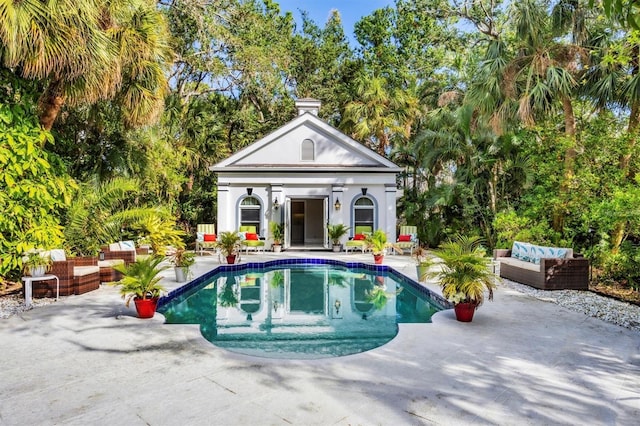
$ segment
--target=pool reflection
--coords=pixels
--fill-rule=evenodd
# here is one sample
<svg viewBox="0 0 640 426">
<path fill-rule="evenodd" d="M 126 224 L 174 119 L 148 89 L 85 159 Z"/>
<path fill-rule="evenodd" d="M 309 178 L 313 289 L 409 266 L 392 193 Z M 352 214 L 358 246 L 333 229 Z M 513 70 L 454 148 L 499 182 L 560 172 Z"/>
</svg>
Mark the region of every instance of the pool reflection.
<svg viewBox="0 0 640 426">
<path fill-rule="evenodd" d="M 160 309 L 168 323 L 200 323 L 203 336 L 217 346 L 233 351 L 256 356 L 296 358 L 313 358 L 344 355 L 361 352 L 383 345 L 395 337 L 398 331 L 397 322 L 430 322 L 431 315 L 442 308 L 420 296 L 414 289 L 404 287 L 387 274 L 375 275 L 368 271 L 331 269 L 327 267 L 299 268 L 292 267 L 279 269 L 249 272 L 236 275 L 229 273 L 220 274 L 203 287 L 173 300 Z"/>
</svg>

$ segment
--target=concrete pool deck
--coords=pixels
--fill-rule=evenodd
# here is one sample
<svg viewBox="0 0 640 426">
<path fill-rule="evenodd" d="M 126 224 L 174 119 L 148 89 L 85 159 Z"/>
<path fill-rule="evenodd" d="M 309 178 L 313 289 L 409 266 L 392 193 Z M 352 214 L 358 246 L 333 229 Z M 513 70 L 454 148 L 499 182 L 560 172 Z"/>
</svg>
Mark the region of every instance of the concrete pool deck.
<svg viewBox="0 0 640 426">
<path fill-rule="evenodd" d="M 640 416 L 640 334 L 500 286 L 493 300 L 478 309 L 472 323 L 456 322 L 452 309 L 435 314 L 432 324 L 400 324 L 398 336 L 388 344 L 365 353 L 337 358 L 313 360 L 275 360 L 238 355 L 216 347 L 202 338 L 197 325 L 164 325 L 161 314 L 150 320 L 136 319 L 134 306 L 126 309 L 116 287 L 104 286 L 95 292 L 63 298 L 54 304 L 36 308 L 0 322 L 0 425 L 291 425 L 393 425 L 540 424 L 636 425 Z M 328 252 L 288 252 L 244 255 L 243 261 L 259 261 L 290 257 L 326 257 L 342 260 L 371 262 L 371 254 L 336 255 Z M 386 256 L 384 263 L 415 279 L 417 273 L 411 258 L 404 256 Z M 215 256 L 198 257 L 196 276 L 219 265 Z M 170 289 L 178 287 L 169 270 L 164 284 Z M 439 293 L 436 285 L 428 284 L 430 289 Z"/>
</svg>

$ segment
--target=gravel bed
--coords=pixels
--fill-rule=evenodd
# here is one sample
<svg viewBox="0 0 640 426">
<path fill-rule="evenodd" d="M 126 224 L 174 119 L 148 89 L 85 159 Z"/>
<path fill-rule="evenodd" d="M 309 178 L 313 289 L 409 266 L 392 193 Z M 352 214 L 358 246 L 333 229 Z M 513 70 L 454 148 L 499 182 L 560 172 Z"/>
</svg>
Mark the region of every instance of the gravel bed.
<svg viewBox="0 0 640 426">
<path fill-rule="evenodd" d="M 502 285 L 545 301 L 550 301 L 571 310 L 640 332 L 640 306 L 631 304 L 585 291 L 565 290 L 548 291 L 536 289 L 532 287 L 502 279 Z M 24 304 L 24 298 L 19 294 L 0 297 L 0 319 L 4 319 L 28 310 Z M 33 304 L 31 309 L 56 302 L 54 298 L 43 298 L 41 299 L 33 299 Z"/>
<path fill-rule="evenodd" d="M 32 305 L 29 309 L 25 307 L 24 296 L 17 294 L 13 294 L 0 297 L 0 319 L 5 319 L 9 317 L 34 308 L 50 304 L 55 303 L 55 298 L 44 298 L 32 299 Z"/>
<path fill-rule="evenodd" d="M 502 278 L 502 284 L 523 293 L 528 294 L 541 300 L 550 301 L 573 311 L 577 312 L 609 322 L 636 331 L 640 331 L 640 306 L 638 306 L 596 294 L 588 291 L 566 290 L 556 290 L 552 291 L 535 289 L 535 288 L 508 280 Z"/>
</svg>

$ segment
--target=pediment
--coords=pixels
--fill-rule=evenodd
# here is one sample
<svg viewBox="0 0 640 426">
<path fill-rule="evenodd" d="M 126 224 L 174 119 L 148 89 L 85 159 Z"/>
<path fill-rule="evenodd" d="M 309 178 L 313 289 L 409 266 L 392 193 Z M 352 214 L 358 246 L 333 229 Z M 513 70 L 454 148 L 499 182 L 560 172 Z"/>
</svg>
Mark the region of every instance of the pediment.
<svg viewBox="0 0 640 426">
<path fill-rule="evenodd" d="M 210 168 L 213 171 L 245 171 L 253 169 L 288 170 L 315 169 L 338 170 L 343 169 L 347 170 L 362 169 L 375 170 L 387 172 L 397 172 L 401 169 L 392 162 L 351 138 L 312 114 L 304 113 L 268 135 Z M 312 155 L 309 155 L 309 146 L 312 146 Z M 307 145 L 303 155 L 303 144 Z"/>
</svg>

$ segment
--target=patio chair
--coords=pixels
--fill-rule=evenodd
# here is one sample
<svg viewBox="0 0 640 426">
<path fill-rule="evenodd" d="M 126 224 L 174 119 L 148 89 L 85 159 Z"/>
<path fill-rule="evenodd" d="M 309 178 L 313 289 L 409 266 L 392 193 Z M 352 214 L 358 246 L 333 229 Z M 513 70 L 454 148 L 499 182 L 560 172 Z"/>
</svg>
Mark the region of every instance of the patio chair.
<svg viewBox="0 0 640 426">
<path fill-rule="evenodd" d="M 215 224 L 198 224 L 197 227 L 196 242 L 195 251 L 201 255 L 203 255 L 204 250 L 211 249 L 216 250 L 216 241 Z"/>
<path fill-rule="evenodd" d="M 101 249 L 105 260 L 120 259 L 124 260 L 125 266 L 136 261 L 137 256 L 145 256 L 149 254 L 149 249 L 144 247 L 136 247 L 134 241 L 121 241 L 116 243 L 112 243 L 107 246 L 103 246 Z"/>
<path fill-rule="evenodd" d="M 411 256 L 414 249 L 419 246 L 419 242 L 417 236 L 417 226 L 401 226 L 400 231 L 394 249 L 394 254 L 396 246 L 404 251 L 408 249 Z"/>
<path fill-rule="evenodd" d="M 348 253 L 351 248 L 351 250 L 360 249 L 364 253 L 367 249 L 366 236 L 372 233 L 372 226 L 361 226 L 355 226 L 355 232 L 353 238 L 347 241 L 344 246 L 345 249 L 345 253 Z"/>
<path fill-rule="evenodd" d="M 64 249 L 54 249 L 50 251 L 52 263 L 49 274 L 56 275 L 59 279 L 59 294 L 62 296 L 75 294 L 77 295 L 98 289 L 100 285 L 100 269 L 97 265 L 98 257 L 83 257 L 67 258 Z M 38 283 L 33 282 L 33 297 L 53 297 L 56 284 L 54 279 L 46 281 L 42 281 Z"/>
<path fill-rule="evenodd" d="M 241 244 L 244 249 L 245 247 L 245 253 L 248 253 L 249 249 L 255 250 L 257 252 L 261 250 L 264 254 L 265 246 L 265 241 L 261 239 L 257 233 L 255 226 L 240 226 L 239 231 L 241 234 L 244 233 L 244 238 Z"/>
</svg>

